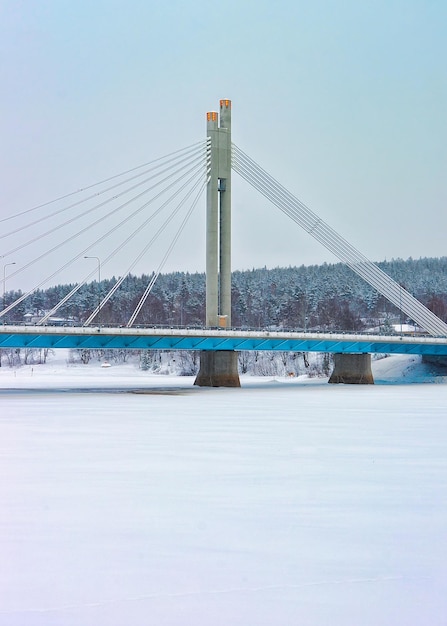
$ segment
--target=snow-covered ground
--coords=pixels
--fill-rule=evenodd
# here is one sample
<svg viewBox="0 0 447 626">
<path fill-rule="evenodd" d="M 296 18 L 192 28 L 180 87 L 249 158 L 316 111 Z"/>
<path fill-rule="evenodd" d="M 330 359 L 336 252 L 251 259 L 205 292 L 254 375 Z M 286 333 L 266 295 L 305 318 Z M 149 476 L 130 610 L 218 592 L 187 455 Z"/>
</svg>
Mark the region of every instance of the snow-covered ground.
<svg viewBox="0 0 447 626">
<path fill-rule="evenodd" d="M 447 621 L 447 378 L 437 377 L 415 357 L 397 356 L 374 362 L 375 386 L 328 385 L 325 379 L 242 378 L 242 389 L 197 389 L 192 378 L 150 376 L 132 366 L 68 366 L 63 357 L 44 365 L 0 370 L 0 626 L 116 626 L 131 625 L 258 626 L 445 625 Z"/>
</svg>

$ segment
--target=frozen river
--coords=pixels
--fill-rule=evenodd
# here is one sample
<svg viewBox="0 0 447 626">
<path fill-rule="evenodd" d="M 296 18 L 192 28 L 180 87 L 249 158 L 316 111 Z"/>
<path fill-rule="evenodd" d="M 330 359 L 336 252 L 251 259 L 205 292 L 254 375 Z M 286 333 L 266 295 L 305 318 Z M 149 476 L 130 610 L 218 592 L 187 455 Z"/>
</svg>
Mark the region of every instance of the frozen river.
<svg viewBox="0 0 447 626">
<path fill-rule="evenodd" d="M 40 376 L 2 372 L 0 379 L 0 626 L 184 626 L 343 626 L 445 625 L 447 621 L 447 384 L 395 384 L 368 386 L 334 386 L 316 382 L 244 379 L 242 389 L 195 389 L 190 379 L 145 378 L 146 393 L 133 393 L 129 388 L 144 387 L 117 377 L 115 384 L 121 391 L 106 390 L 106 372 L 86 378 Z"/>
</svg>

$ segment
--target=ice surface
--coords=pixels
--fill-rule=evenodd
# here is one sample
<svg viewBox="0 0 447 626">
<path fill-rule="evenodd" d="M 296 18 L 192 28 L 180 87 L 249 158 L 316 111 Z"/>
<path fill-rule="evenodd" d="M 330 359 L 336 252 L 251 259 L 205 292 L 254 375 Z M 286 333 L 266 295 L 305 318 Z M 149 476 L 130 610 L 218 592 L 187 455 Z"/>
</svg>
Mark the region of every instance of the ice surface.
<svg viewBox="0 0 447 626">
<path fill-rule="evenodd" d="M 447 525 L 447 384 L 431 384 L 435 379 L 415 357 L 391 357 L 374 363 L 375 386 L 328 385 L 325 380 L 242 379 L 243 389 L 196 389 L 189 378 L 148 376 L 132 367 L 67 367 L 63 362 L 0 372 L 0 625 L 5 626 L 119 626 L 128 625 L 261 626 L 446 625 L 447 605 L 446 529 Z"/>
</svg>

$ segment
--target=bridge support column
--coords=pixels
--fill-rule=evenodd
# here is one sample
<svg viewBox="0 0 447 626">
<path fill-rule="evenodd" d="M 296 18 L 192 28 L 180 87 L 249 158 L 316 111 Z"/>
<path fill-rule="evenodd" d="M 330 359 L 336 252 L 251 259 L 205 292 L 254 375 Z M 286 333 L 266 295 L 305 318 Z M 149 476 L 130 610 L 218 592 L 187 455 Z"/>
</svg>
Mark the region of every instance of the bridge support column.
<svg viewBox="0 0 447 626">
<path fill-rule="evenodd" d="M 207 112 L 207 135 L 210 145 L 209 177 L 207 187 L 206 266 L 206 327 L 231 327 L 231 100 L 220 100 L 220 126 L 218 112 Z M 201 351 L 200 356 L 200 370 L 195 382 L 198 386 L 213 386 L 240 387 L 237 353 L 230 351 Z"/>
<path fill-rule="evenodd" d="M 371 368 L 371 354 L 356 354 L 334 353 L 334 368 L 328 383 L 360 384 L 374 384 L 374 381 Z"/>
<path fill-rule="evenodd" d="M 238 370 L 238 354 L 234 351 L 225 351 L 202 351 L 200 354 L 200 370 L 193 385 L 212 387 L 241 387 Z"/>
</svg>

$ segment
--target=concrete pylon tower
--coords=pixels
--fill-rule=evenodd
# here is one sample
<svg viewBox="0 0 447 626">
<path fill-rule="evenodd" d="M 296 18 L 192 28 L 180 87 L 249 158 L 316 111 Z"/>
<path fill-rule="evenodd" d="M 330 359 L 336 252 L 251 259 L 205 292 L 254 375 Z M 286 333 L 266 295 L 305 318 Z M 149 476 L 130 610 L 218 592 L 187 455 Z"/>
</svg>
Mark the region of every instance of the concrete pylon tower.
<svg viewBox="0 0 447 626">
<path fill-rule="evenodd" d="M 207 187 L 206 222 L 206 326 L 213 327 L 227 328 L 231 326 L 231 100 L 225 99 L 220 101 L 220 126 L 218 112 L 207 112 L 207 137 L 210 143 L 210 169 Z M 198 386 L 240 386 L 237 353 L 233 351 L 202 351 L 200 358 L 200 370 L 195 382 Z"/>
<path fill-rule="evenodd" d="M 206 326 L 210 327 L 223 326 L 227 327 L 231 326 L 231 100 L 220 100 L 220 127 L 218 112 L 207 112 L 207 136 L 210 141 L 211 160 L 210 165 L 210 178 L 207 186 L 206 231 Z"/>
</svg>

